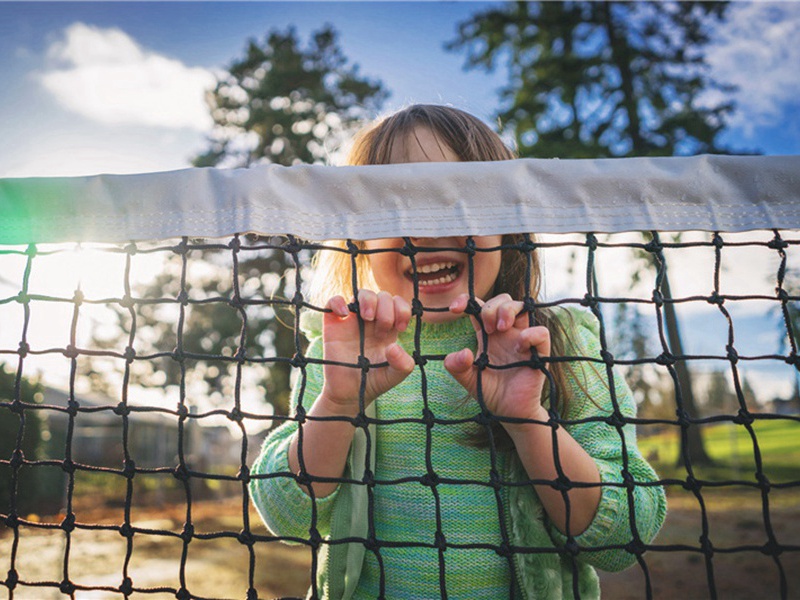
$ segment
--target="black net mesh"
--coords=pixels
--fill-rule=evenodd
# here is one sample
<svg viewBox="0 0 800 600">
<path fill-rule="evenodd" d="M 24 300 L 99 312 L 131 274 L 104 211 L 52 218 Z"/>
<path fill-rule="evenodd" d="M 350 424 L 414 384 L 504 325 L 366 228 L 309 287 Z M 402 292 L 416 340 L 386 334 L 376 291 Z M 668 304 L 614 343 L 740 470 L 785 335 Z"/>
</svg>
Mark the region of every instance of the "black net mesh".
<svg viewBox="0 0 800 600">
<path fill-rule="evenodd" d="M 312 398 L 302 397 L 308 369 L 322 361 L 308 357 L 298 314 L 323 311 L 302 293 L 312 273 L 311 257 L 317 251 L 345 253 L 353 263 L 352 288 L 359 288 L 355 265 L 363 246 L 352 241 L 341 247 L 304 242 L 291 236 L 268 238 L 244 234 L 220 241 L 185 239 L 154 243 L 0 246 L 0 420 L 0 557 L 8 597 L 133 597 L 140 594 L 182 598 L 263 598 L 316 592 L 317 549 L 327 544 L 359 543 L 382 564 L 382 550 L 404 544 L 380 539 L 376 530 L 372 497 L 377 487 L 413 483 L 427 487 L 440 514 L 440 485 L 482 485 L 495 491 L 500 524 L 505 522 L 501 490 L 511 485 L 498 470 L 497 417 L 487 410 L 480 391 L 480 372 L 518 365 L 492 365 L 485 355 L 477 355 L 479 385 L 473 420 L 487 435 L 492 468 L 486 481 L 442 480 L 429 456 L 434 437 L 452 422 L 438 418 L 428 405 L 425 370 L 445 356 L 422 353 L 417 326 L 413 358 L 423 377 L 418 424 L 426 429 L 426 474 L 410 473 L 407 481 L 381 481 L 368 465 L 356 483 L 368 489 L 370 505 L 364 538 L 328 541 L 321 536 L 313 513 L 307 537 L 286 539 L 269 533 L 254 514 L 250 499 L 251 465 L 268 430 L 290 420 L 305 423 Z M 642 484 L 630 475 L 625 454 L 619 483 L 631 501 L 637 485 L 664 485 L 671 504 L 667 524 L 655 542 L 645 542 L 629 509 L 630 539 L 617 547 L 636 558 L 631 570 L 601 579 L 609 597 L 795 597 L 799 592 L 800 396 L 798 392 L 798 234 L 776 231 L 735 234 L 527 236 L 494 249 L 524 255 L 525 279 L 530 285 L 534 253 L 557 253 L 565 261 L 545 269 L 546 294 L 522 299 L 532 325 L 540 308 L 575 307 L 591 313 L 600 325 L 597 356 L 532 356 L 521 364 L 544 371 L 555 398 L 549 367 L 557 362 L 589 364 L 608 381 L 614 411 L 587 420 L 616 430 L 624 446 L 626 432 L 636 427 L 642 451 L 662 479 Z M 504 556 L 513 573 L 516 554 L 558 553 L 576 562 L 608 547 L 585 547 L 568 534 L 566 544 L 548 548 L 517 547 L 503 528 L 499 545 L 451 543 L 440 525 L 426 539 L 404 543 L 436 550 L 441 597 L 447 597 L 446 562 L 457 550 L 482 549 Z M 636 419 L 625 415 L 616 404 L 614 380 L 626 377 L 640 408 Z M 555 443 L 556 479 L 536 482 L 560 490 L 569 509 L 569 490 L 592 485 L 565 477 Z M 468 257 L 472 314 L 479 312 L 473 289 L 475 245 L 471 237 L 455 249 Z M 300 471 L 271 473 L 258 478 L 290 478 L 305 486 L 315 480 L 302 465 Z M 369 425 L 392 427 L 362 412 L 352 423 L 369 437 Z M 398 250 L 414 261 L 426 247 L 409 239 Z M 731 283 L 745 263 L 760 267 L 746 272 L 747 293 Z M 553 406 L 545 427 L 574 426 Z M 363 374 L 383 366 L 361 359 L 348 364 Z M 289 411 L 291 381 L 301 390 L 298 410 Z M 413 321 L 431 309 L 413 301 Z M 571 287 L 549 283 L 568 273 Z M 682 323 L 684 347 L 671 328 Z M 623 276 L 624 286 L 607 283 Z M 572 592 L 580 596 L 576 574 Z"/>
</svg>

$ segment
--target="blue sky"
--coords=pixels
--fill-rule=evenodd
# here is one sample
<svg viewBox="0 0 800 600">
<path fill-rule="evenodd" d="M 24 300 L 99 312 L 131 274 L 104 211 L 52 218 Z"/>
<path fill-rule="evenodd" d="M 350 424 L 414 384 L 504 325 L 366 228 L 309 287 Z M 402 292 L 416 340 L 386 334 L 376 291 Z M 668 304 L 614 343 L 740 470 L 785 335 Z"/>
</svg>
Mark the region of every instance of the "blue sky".
<svg viewBox="0 0 800 600">
<path fill-rule="evenodd" d="M 444 42 L 454 39 L 458 22 L 494 3 L 481 2 L 358 2 L 134 3 L 96 2 L 76 3 L 0 2 L 0 76 L 5 83 L 0 89 L 0 177 L 92 174 L 100 172 L 138 172 L 182 168 L 201 150 L 209 122 L 202 98 L 203 88 L 213 83 L 213 74 L 240 55 L 248 38 L 261 38 L 269 29 L 295 26 L 302 38 L 329 22 L 339 31 L 343 51 L 368 76 L 380 78 L 392 93 L 386 110 L 412 102 L 448 102 L 490 120 L 498 104 L 497 90 L 505 82 L 503 73 L 463 72 L 464 55 L 444 51 Z M 766 154 L 800 154 L 800 44 L 800 2 L 760 3 L 733 2 L 729 23 L 719 31 L 718 43 L 709 53 L 716 77 L 740 86 L 735 96 L 740 108 L 726 140 L 733 147 L 758 150 Z"/>
</svg>

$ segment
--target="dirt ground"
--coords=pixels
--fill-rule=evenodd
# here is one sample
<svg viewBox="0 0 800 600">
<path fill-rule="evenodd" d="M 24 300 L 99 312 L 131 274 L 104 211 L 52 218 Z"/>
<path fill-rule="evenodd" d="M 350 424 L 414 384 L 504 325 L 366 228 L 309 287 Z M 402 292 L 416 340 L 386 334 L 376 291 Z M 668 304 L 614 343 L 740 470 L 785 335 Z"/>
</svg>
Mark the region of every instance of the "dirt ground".
<svg viewBox="0 0 800 600">
<path fill-rule="evenodd" d="M 654 547 L 643 557 L 654 599 L 696 600 L 713 597 L 708 589 L 713 586 L 719 599 L 743 600 L 781 598 L 780 564 L 784 572 L 787 598 L 800 598 L 800 490 L 772 490 L 769 495 L 769 522 L 779 544 L 794 547 L 773 559 L 758 550 L 768 539 L 762 500 L 757 490 L 711 490 L 703 490 L 703 505 L 688 492 L 672 493 L 667 521 Z M 180 537 L 134 534 L 128 574 L 136 588 L 149 588 L 148 593 L 133 594 L 131 598 L 172 600 L 182 581 L 195 598 L 247 598 L 250 557 L 246 547 L 233 538 L 202 539 L 203 535 L 224 531 L 238 533 L 243 527 L 241 499 L 195 502 L 191 508 L 196 537 L 188 545 L 184 570 L 180 568 L 184 545 Z M 64 578 L 67 551 L 67 575 L 76 586 L 117 588 L 121 583 L 127 542 L 117 531 L 77 529 L 71 534 L 67 550 L 67 535 L 59 529 L 47 530 L 22 526 L 14 562 L 20 581 L 13 594 L 15 600 L 45 600 L 66 598 L 57 587 Z M 309 584 L 310 551 L 302 547 L 290 547 L 276 542 L 255 545 L 254 584 L 260 599 L 303 595 Z M 647 598 L 645 568 L 636 566 L 622 573 L 601 575 L 604 598 L 615 600 Z M 186 506 L 144 508 L 134 506 L 131 514 L 134 526 L 181 533 L 186 516 Z M 85 501 L 74 509 L 79 522 L 117 526 L 124 521 L 122 508 L 102 508 Z M 0 573 L 4 577 L 11 567 L 13 536 L 10 530 L 0 525 Z M 76 590 L 76 600 L 123 599 L 119 592 Z M 715 549 L 709 561 L 700 550 L 699 538 L 704 526 Z M 255 514 L 250 515 L 257 533 L 266 533 Z M 30 517 L 45 522 L 59 522 L 60 517 Z M 11 596 L 6 586 L 0 586 L 0 597 Z"/>
</svg>

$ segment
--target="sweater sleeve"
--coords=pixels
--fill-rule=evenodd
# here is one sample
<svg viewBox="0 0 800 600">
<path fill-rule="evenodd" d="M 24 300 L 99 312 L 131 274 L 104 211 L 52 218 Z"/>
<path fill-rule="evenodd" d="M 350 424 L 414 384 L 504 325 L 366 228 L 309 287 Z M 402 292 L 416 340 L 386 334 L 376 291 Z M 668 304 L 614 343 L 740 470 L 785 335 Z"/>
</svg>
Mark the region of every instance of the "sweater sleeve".
<svg viewBox="0 0 800 600">
<path fill-rule="evenodd" d="M 269 434 L 251 470 L 252 478 L 249 485 L 250 495 L 259 514 L 267 527 L 274 535 L 282 537 L 288 542 L 300 542 L 308 538 L 314 526 L 323 538 L 329 533 L 332 508 L 339 488 L 327 497 L 313 499 L 301 489 L 289 467 L 288 456 L 291 440 L 299 426 L 296 420 L 290 419 Z M 315 363 L 308 363 L 293 387 L 291 399 L 292 415 L 296 415 L 298 404 L 308 409 L 319 394 L 322 382 L 322 366 Z M 322 358 L 321 338 L 317 337 L 311 343 L 306 354 L 307 358 Z"/>
<path fill-rule="evenodd" d="M 574 539 L 582 551 L 580 557 L 586 562 L 605 571 L 620 571 L 636 562 L 636 554 L 620 548 L 606 549 L 602 547 L 648 544 L 654 539 L 666 517 L 666 499 L 663 487 L 657 484 L 657 475 L 641 454 L 636 441 L 635 425 L 629 421 L 636 417 L 636 406 L 630 389 L 621 374 L 614 370 L 609 377 L 605 363 L 576 361 L 567 373 L 570 399 L 565 417 L 570 423 L 564 426 L 595 461 L 601 477 L 602 493 L 596 515 L 588 528 Z M 575 323 L 573 340 L 568 344 L 571 355 L 596 359 L 601 358 L 601 348 L 597 332 L 597 323 L 590 315 L 573 313 Z M 555 542 L 564 545 L 568 538 L 551 526 L 551 534 Z"/>
</svg>

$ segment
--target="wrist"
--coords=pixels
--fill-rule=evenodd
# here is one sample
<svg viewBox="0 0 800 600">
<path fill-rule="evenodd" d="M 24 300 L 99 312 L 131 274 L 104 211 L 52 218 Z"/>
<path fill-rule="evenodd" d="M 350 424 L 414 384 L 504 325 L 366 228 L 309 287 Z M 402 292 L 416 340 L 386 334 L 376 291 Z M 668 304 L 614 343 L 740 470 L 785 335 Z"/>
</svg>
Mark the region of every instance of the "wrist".
<svg viewBox="0 0 800 600">
<path fill-rule="evenodd" d="M 533 413 L 524 417 L 525 420 L 521 422 L 502 422 L 502 425 L 513 441 L 520 437 L 529 435 L 533 432 L 545 432 L 550 436 L 550 428 L 542 427 L 549 422 L 550 418 L 549 412 L 543 406 L 539 405 Z"/>
<path fill-rule="evenodd" d="M 314 403 L 308 414 L 313 416 L 324 417 L 342 417 L 355 418 L 359 413 L 359 402 L 343 401 L 325 393 L 324 389 L 317 398 Z"/>
</svg>

